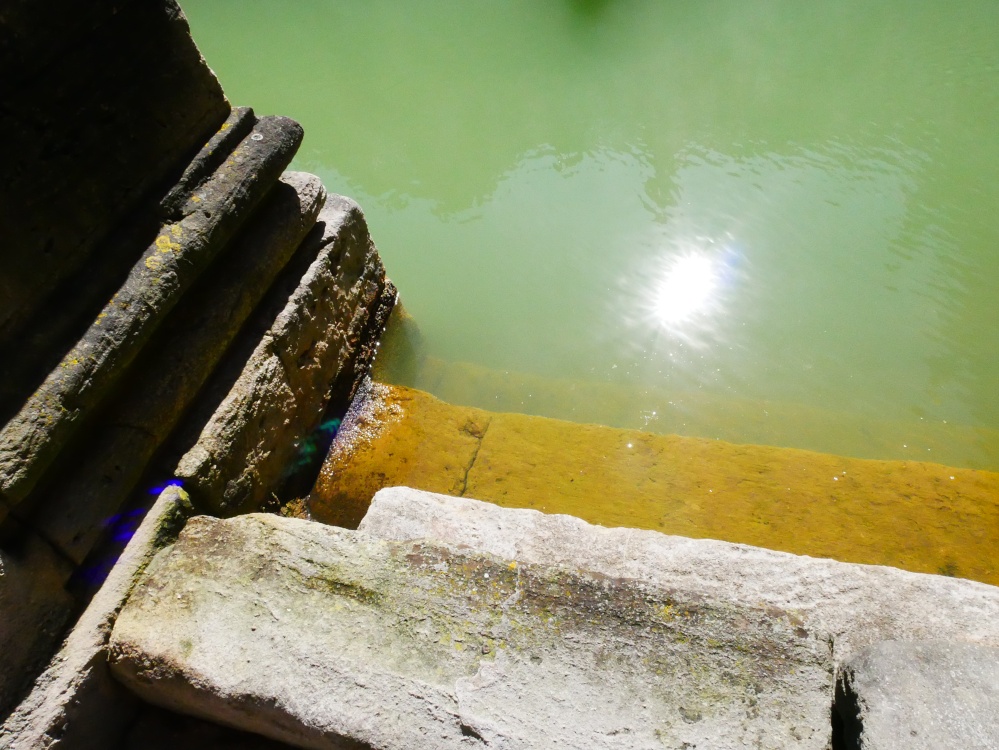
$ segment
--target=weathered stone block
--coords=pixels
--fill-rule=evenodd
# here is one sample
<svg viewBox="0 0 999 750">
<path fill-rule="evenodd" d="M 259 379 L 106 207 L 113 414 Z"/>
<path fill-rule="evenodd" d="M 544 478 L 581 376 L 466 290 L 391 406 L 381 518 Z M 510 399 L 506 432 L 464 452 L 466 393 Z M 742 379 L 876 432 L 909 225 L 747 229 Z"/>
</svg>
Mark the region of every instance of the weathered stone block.
<svg viewBox="0 0 999 750">
<path fill-rule="evenodd" d="M 395 288 L 388 282 L 359 207 L 351 200 L 331 195 L 319 217 L 320 230 L 315 239 L 314 260 L 303 276 L 197 440 L 178 465 L 175 475 L 184 480 L 197 501 L 224 515 L 256 509 L 273 490 L 294 459 L 297 448 L 317 426 L 321 415 L 331 401 L 345 405 L 368 369 L 380 331 L 395 299 Z"/>
<path fill-rule="evenodd" d="M 491 747 L 630 748 L 695 747 L 828 748 L 833 666 L 827 638 L 785 611 L 714 602 L 674 589 L 670 580 L 639 581 L 571 568 L 542 565 L 431 543 L 394 543 L 311 522 L 266 515 L 251 515 L 224 521 L 201 516 L 190 521 L 173 548 L 158 555 L 117 620 L 110 644 L 113 674 L 148 701 L 309 748 L 341 748 L 356 740 L 385 749 Z"/>
<path fill-rule="evenodd" d="M 750 606 L 770 606 L 799 615 L 808 628 L 831 634 L 837 663 L 860 649 L 881 640 L 918 640 L 948 638 L 999 647 L 999 587 L 941 576 L 913 573 L 886 567 L 843 563 L 706 539 L 692 539 L 636 529 L 596 527 L 572 516 L 547 514 L 527 509 L 510 509 L 475 500 L 437 495 L 401 487 L 384 489 L 376 495 L 359 529 L 382 538 L 401 541 L 432 539 L 526 562 L 590 569 L 609 576 L 649 581 L 668 581 L 676 591 L 714 601 Z"/>
<path fill-rule="evenodd" d="M 107 518 L 115 514 L 140 479 L 152 455 L 178 423 L 220 360 L 241 326 L 312 227 L 327 195 L 318 177 L 298 172 L 284 174 L 240 233 L 183 300 L 135 364 L 125 387 L 119 390 L 103 424 L 92 430 L 87 446 L 76 455 L 75 466 L 41 497 L 32 516 L 33 525 L 79 565 L 100 537 Z"/>
<path fill-rule="evenodd" d="M 936 640 L 907 643 L 888 641 L 873 645 L 856 654 L 842 667 L 837 683 L 837 705 L 842 722 L 842 749 L 847 750 L 938 750 L 944 748 L 959 748 L 963 750 L 993 750 L 999 747 L 999 649 L 970 644 Z"/>
<path fill-rule="evenodd" d="M 0 423 L 6 422 L 17 412 L 70 348 L 74 346 L 119 287 L 140 254 L 162 231 L 162 223 L 169 221 L 176 222 L 192 210 L 189 200 L 195 191 L 230 154 L 256 123 L 252 110 L 244 107 L 233 110 L 217 132 L 191 160 L 178 181 L 162 200 L 146 200 L 136 207 L 99 245 L 99 262 L 86 264 L 81 270 L 61 281 L 43 304 L 45 315 L 34 317 L 29 328 L 5 344 L 0 340 Z"/>
<path fill-rule="evenodd" d="M 17 414 L 0 432 L 0 496 L 12 508 L 24 500 L 81 424 L 106 397 L 174 306 L 257 206 L 290 161 L 302 138 L 302 127 L 285 117 L 261 118 L 224 164 L 189 197 L 182 220 L 165 226 L 95 322 Z"/>
</svg>

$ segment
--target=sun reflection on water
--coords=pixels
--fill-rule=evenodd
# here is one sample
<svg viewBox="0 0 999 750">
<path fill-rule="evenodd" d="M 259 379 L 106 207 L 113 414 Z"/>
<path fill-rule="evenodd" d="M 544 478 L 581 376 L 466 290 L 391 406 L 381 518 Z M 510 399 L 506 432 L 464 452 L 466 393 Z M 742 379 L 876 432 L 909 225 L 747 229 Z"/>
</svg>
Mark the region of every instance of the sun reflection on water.
<svg viewBox="0 0 999 750">
<path fill-rule="evenodd" d="M 741 255 L 729 245 L 721 246 L 711 240 L 686 242 L 658 256 L 644 296 L 644 304 L 651 323 L 659 330 L 690 343 L 705 343 L 712 329 L 717 328 L 724 313 L 727 299 L 735 282 L 740 264 Z"/>
<path fill-rule="evenodd" d="M 671 258 L 657 284 L 654 308 L 656 318 L 663 326 L 670 327 L 677 326 L 694 317 L 707 312 L 716 298 L 718 286 L 718 274 L 714 260 L 706 255 L 697 253 L 689 253 Z"/>
</svg>

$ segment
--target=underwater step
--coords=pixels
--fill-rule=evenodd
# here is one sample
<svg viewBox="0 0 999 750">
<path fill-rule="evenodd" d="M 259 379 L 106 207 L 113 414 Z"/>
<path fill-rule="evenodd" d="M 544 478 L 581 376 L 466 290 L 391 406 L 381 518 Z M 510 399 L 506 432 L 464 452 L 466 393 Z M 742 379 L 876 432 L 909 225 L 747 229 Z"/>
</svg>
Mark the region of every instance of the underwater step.
<svg viewBox="0 0 999 750">
<path fill-rule="evenodd" d="M 950 467 L 926 462 L 866 460 L 800 450 L 649 433 L 450 405 L 419 390 L 373 383 L 367 397 L 360 398 L 339 432 L 307 505 L 315 520 L 353 528 L 361 521 L 376 490 L 399 484 L 449 495 L 473 497 L 503 506 L 574 515 L 594 524 L 650 529 L 681 536 L 718 539 L 800 554 L 999 583 L 999 473 Z"/>
<path fill-rule="evenodd" d="M 931 417 L 929 407 L 925 415 L 877 414 L 845 404 L 838 408 L 784 400 L 751 398 L 693 385 L 641 385 L 626 378 L 618 380 L 560 378 L 513 370 L 498 370 L 467 361 L 451 361 L 423 353 L 422 335 L 412 319 L 390 320 L 372 377 L 382 382 L 421 389 L 450 403 L 503 412 L 513 412 L 664 434 L 676 434 L 754 444 L 783 446 L 863 458 L 930 461 L 958 467 L 999 470 L 999 430 Z"/>
</svg>

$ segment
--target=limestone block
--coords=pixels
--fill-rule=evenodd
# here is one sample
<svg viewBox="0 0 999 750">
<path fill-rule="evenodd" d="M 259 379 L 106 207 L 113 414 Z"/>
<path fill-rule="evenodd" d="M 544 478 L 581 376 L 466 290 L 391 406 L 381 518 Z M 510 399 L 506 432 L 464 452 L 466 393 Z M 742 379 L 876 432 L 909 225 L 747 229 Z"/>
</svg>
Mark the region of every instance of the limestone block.
<svg viewBox="0 0 999 750">
<path fill-rule="evenodd" d="M 837 703 L 843 723 L 843 747 L 860 750 L 931 750 L 954 747 L 963 750 L 993 750 L 999 747 L 999 648 L 937 640 L 905 643 L 888 641 L 873 645 L 854 655 L 842 668 L 837 683 Z"/>
<path fill-rule="evenodd" d="M 212 177 L 204 181 L 187 202 L 193 208 L 179 221 L 164 226 L 94 323 L 16 415 L 0 431 L 0 495 L 11 508 L 23 501 L 82 422 L 110 392 L 171 310 L 256 207 L 290 161 L 302 138 L 302 127 L 285 117 L 262 118 Z"/>
<path fill-rule="evenodd" d="M 714 602 L 675 589 L 668 577 L 642 582 L 579 569 L 536 564 L 435 543 L 391 542 L 303 520 L 256 514 L 228 520 L 192 518 L 174 546 L 158 555 L 118 618 L 109 644 L 114 675 L 146 701 L 309 748 L 344 748 L 358 741 L 380 748 L 648 748 L 828 748 L 833 669 L 827 637 L 783 610 Z"/>
<path fill-rule="evenodd" d="M 0 188 L 0 328 L 0 343 L 14 341 L 46 312 L 47 293 L 89 263 L 99 265 L 105 259 L 101 243 L 141 201 L 174 180 L 188 158 L 220 127 L 230 109 L 218 82 L 192 41 L 187 22 L 174 0 L 147 2 L 92 2 L 13 0 L 4 3 L 0 24 L 0 79 L 3 83 L 4 116 L 0 120 L 0 158 L 5 178 Z"/>
<path fill-rule="evenodd" d="M 152 456 L 183 416 L 249 315 L 313 225 L 327 194 L 318 177 L 300 172 L 285 173 L 237 237 L 186 296 L 135 364 L 108 415 L 98 429 L 91 429 L 87 446 L 77 456 L 72 469 L 54 485 L 46 489 L 32 516 L 34 526 L 79 565 L 99 538 L 109 517 L 116 513 L 136 486 Z"/>
<path fill-rule="evenodd" d="M 294 459 L 299 446 L 316 427 L 329 403 L 347 405 L 369 365 L 381 330 L 394 302 L 395 289 L 387 279 L 359 207 L 347 198 L 331 195 L 319 217 L 320 232 L 306 242 L 315 241 L 315 247 L 302 247 L 315 258 L 289 296 L 195 442 L 179 463 L 175 474 L 186 482 L 196 500 L 225 515 L 257 508 L 274 489 Z"/>
<path fill-rule="evenodd" d="M 608 576 L 650 581 L 669 581 L 676 591 L 703 597 L 706 601 L 778 608 L 799 615 L 809 628 L 829 633 L 834 640 L 834 653 L 838 663 L 865 646 L 884 640 L 917 640 L 943 638 L 999 646 L 999 587 L 942 576 L 912 573 L 888 567 L 850 564 L 706 539 L 692 539 L 636 529 L 596 527 L 570 515 L 551 515 L 528 509 L 509 509 L 472 499 L 448 497 L 395 486 L 378 492 L 359 528 L 370 534 L 397 541 L 432 539 L 522 561 L 594 570 Z"/>
<path fill-rule="evenodd" d="M 232 109 L 228 118 L 188 164 L 178 180 L 159 203 L 159 212 L 162 219 L 177 220 L 198 207 L 191 201 L 199 186 L 215 172 L 243 139 L 250 134 L 257 120 L 251 107 L 237 107 Z"/>
<path fill-rule="evenodd" d="M 191 513 L 191 505 L 185 493 L 176 487 L 170 487 L 162 493 L 145 517 L 100 589 L 80 617 L 59 651 L 36 680 L 30 693 L 6 719 L 0 728 L 0 749 L 5 750 L 39 750 L 56 746 L 63 750 L 90 750 L 115 747 L 137 709 L 135 699 L 112 678 L 108 668 L 106 648 L 114 621 L 138 577 L 159 549 L 172 542 Z M 0 650 L 0 659 L 9 652 Z"/>
<path fill-rule="evenodd" d="M 44 665 L 74 610 L 75 600 L 63 587 L 72 572 L 68 562 L 59 557 L 45 542 L 29 531 L 21 529 L 16 535 L 16 546 L 5 541 L 0 547 L 0 716 L 19 696 L 21 691 L 28 687 L 31 675 Z"/>
</svg>

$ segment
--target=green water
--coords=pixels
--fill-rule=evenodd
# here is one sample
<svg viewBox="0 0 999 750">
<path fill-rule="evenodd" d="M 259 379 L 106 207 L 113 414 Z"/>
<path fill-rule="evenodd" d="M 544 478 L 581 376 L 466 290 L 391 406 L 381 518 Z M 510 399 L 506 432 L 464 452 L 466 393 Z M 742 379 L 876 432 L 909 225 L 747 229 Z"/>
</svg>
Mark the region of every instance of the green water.
<svg viewBox="0 0 999 750">
<path fill-rule="evenodd" d="M 234 103 L 293 117 L 306 127 L 306 140 L 294 165 L 321 175 L 329 188 L 360 201 L 388 270 L 423 334 L 426 350 L 451 376 L 418 382 L 448 398 L 539 413 L 753 442 L 767 442 L 876 457 L 904 457 L 999 469 L 999 2 L 991 0 L 872 2 L 865 0 L 507 0 L 410 3 L 375 0 L 182 0 L 196 40 Z M 453 386 L 467 371 L 472 387 Z"/>
</svg>

